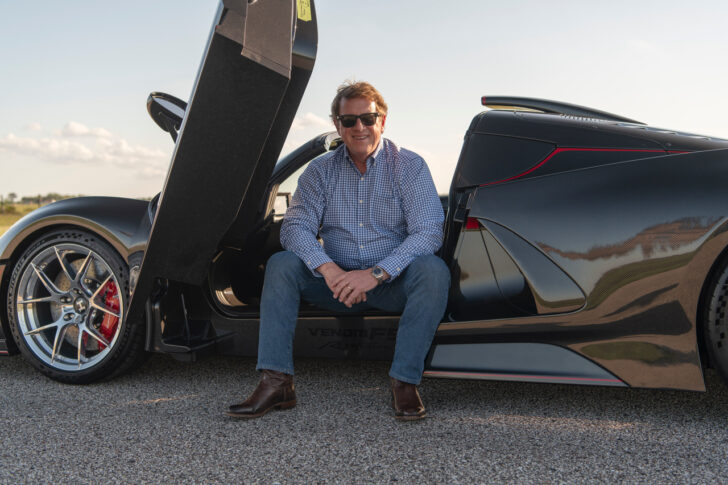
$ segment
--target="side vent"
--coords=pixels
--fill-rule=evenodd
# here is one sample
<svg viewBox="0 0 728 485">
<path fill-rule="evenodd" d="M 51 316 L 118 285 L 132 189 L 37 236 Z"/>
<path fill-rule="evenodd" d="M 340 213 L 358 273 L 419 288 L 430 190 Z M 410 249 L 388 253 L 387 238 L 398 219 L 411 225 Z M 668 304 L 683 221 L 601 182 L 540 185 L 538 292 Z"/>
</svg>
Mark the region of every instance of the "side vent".
<svg viewBox="0 0 728 485">
<path fill-rule="evenodd" d="M 482 224 L 518 267 L 528 283 L 536 303 L 537 313 L 543 314 L 567 312 L 577 310 L 584 306 L 586 300 L 584 292 L 579 287 L 567 274 L 544 254 L 519 236 L 502 226 L 490 221 L 481 221 Z M 500 281 L 501 277 L 496 270 L 496 279 Z M 487 245 L 490 253 L 492 245 Z"/>
</svg>

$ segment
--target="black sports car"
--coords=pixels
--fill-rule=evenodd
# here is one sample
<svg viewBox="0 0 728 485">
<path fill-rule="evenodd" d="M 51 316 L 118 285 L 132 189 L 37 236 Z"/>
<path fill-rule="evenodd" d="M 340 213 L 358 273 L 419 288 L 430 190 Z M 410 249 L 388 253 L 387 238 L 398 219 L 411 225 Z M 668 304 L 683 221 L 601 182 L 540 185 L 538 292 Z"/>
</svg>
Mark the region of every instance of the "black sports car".
<svg viewBox="0 0 728 485">
<path fill-rule="evenodd" d="M 702 367 L 709 364 L 728 376 L 726 303 L 728 290 L 728 141 L 655 128 L 602 111 L 538 99 L 486 97 L 482 103 L 494 109 L 478 114 L 469 126 L 448 196 L 443 198 L 446 215 L 446 238 L 440 254 L 451 268 L 453 282 L 447 311 L 427 358 L 426 376 L 704 390 Z M 177 142 L 162 193 L 150 202 L 118 198 L 91 197 L 59 201 L 27 215 L 0 237 L 0 292 L 6 303 L 1 312 L 0 353 L 20 352 L 43 373 L 63 382 L 82 383 L 118 374 L 138 364 L 148 352 L 164 352 L 185 360 L 209 352 L 256 354 L 260 289 L 267 257 L 280 249 L 279 226 L 298 173 L 312 160 L 340 143 L 334 132 L 322 135 L 277 160 L 315 62 L 317 37 L 314 2 L 225 0 L 220 5 L 189 103 L 155 92 L 147 100 L 150 114 Z M 295 343 L 295 354 L 337 357 L 389 358 L 392 352 L 398 316 L 374 311 L 358 315 L 337 315 L 303 305 Z"/>
</svg>

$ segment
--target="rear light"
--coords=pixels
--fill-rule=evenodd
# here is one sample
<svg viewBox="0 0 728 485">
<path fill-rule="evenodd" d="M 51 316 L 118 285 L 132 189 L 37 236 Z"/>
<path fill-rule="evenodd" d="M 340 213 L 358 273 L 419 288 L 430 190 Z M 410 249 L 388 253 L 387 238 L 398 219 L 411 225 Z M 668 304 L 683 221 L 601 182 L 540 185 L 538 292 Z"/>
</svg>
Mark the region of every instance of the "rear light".
<svg viewBox="0 0 728 485">
<path fill-rule="evenodd" d="M 480 229 L 480 224 L 477 218 L 468 217 L 466 221 L 466 229 Z"/>
</svg>

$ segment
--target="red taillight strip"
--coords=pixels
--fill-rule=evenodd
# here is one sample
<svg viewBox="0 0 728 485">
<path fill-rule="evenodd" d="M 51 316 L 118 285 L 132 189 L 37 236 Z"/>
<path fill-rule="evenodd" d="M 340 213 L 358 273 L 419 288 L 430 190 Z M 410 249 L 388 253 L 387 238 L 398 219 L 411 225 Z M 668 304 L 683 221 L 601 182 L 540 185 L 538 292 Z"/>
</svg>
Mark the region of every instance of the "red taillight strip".
<svg viewBox="0 0 728 485">
<path fill-rule="evenodd" d="M 466 229 L 480 229 L 480 224 L 477 218 L 469 217 L 468 217 L 466 221 Z"/>
<path fill-rule="evenodd" d="M 671 151 L 659 150 L 637 149 L 614 149 L 592 148 L 556 148 L 541 162 L 527 170 L 517 175 L 500 180 L 481 184 L 480 187 L 498 184 L 517 179 L 522 177 L 536 170 L 545 164 L 556 155 L 562 152 L 572 152 L 576 151 L 591 152 L 631 152 L 654 153 L 674 154 L 689 153 L 685 151 Z"/>
<path fill-rule="evenodd" d="M 427 370 L 422 373 L 426 376 L 441 377 L 490 378 L 512 379 L 516 380 L 520 379 L 539 380 L 558 380 L 577 381 L 598 382 L 623 383 L 623 381 L 616 379 L 594 378 L 569 377 L 565 376 L 522 375 L 518 374 L 483 373 L 473 372 L 440 371 Z"/>
</svg>

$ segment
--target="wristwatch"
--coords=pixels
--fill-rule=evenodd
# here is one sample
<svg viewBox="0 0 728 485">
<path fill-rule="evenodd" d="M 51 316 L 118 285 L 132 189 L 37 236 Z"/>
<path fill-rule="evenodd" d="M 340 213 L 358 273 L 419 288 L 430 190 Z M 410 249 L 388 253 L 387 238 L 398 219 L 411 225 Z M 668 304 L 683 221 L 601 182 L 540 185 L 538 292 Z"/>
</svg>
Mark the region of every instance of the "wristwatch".
<svg viewBox="0 0 728 485">
<path fill-rule="evenodd" d="M 378 284 L 380 284 L 384 283 L 386 277 L 385 273 L 383 269 L 377 266 L 376 266 L 372 269 L 371 273 L 373 277 L 377 280 Z"/>
</svg>

